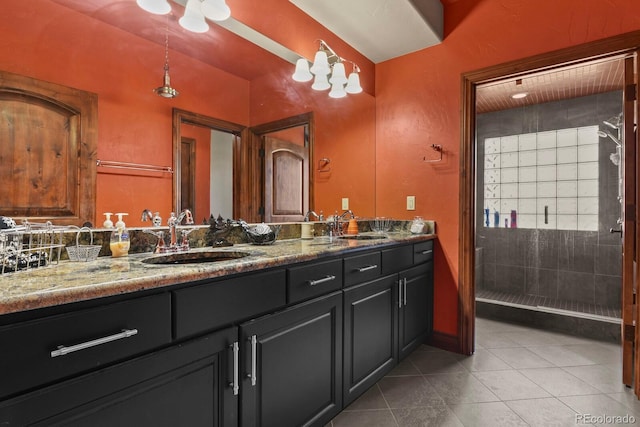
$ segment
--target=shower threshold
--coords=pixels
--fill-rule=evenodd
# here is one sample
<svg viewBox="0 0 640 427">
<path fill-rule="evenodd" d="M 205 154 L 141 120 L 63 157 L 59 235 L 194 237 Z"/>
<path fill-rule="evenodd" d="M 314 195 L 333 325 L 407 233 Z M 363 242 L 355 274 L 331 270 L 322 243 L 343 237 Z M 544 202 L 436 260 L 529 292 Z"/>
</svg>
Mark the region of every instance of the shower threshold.
<svg viewBox="0 0 640 427">
<path fill-rule="evenodd" d="M 599 321 L 617 324 L 621 324 L 621 309 L 618 307 L 609 307 L 601 305 L 572 301 L 529 295 L 517 295 L 496 291 L 480 290 L 476 292 L 476 301 L 485 303 L 555 314 Z"/>
</svg>

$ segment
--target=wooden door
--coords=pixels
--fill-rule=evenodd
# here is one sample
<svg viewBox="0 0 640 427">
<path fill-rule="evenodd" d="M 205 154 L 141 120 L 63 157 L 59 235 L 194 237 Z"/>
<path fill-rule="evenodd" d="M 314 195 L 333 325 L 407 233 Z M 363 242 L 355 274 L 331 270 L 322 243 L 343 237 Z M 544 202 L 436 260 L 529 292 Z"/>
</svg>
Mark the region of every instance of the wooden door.
<svg viewBox="0 0 640 427">
<path fill-rule="evenodd" d="M 265 200 L 265 210 L 264 222 L 302 221 L 309 208 L 309 147 L 273 138 L 264 137 L 265 155 L 265 188 L 264 192 Z"/>
</svg>

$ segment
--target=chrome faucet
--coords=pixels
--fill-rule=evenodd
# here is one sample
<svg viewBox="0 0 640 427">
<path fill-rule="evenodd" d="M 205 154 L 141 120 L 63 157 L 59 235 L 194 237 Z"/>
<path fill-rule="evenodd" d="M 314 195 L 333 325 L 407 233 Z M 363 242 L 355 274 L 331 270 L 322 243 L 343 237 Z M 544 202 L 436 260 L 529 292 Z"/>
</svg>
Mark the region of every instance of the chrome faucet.
<svg viewBox="0 0 640 427">
<path fill-rule="evenodd" d="M 350 215 L 351 220 L 356 217 L 352 210 L 345 210 L 342 214 L 338 215 L 337 212 L 334 215 L 331 222 L 331 230 L 332 234 L 338 236 L 343 234 L 341 224 L 344 220 L 347 215 Z"/>
<path fill-rule="evenodd" d="M 164 232 L 145 231 L 158 237 L 158 241 L 154 253 L 162 253 L 170 251 L 187 250 L 189 249 L 189 244 L 187 236 L 192 230 L 182 230 L 182 242 L 178 246 L 176 228 L 184 221 L 185 225 L 192 225 L 194 224 L 192 212 L 188 209 L 184 209 L 178 216 L 172 211 L 167 223 L 169 227 L 170 241 L 169 247 L 165 246 L 164 237 Z M 141 218 L 142 222 L 152 219 L 154 227 L 161 227 L 161 219 L 157 211 L 153 217 L 149 209 L 144 209 Z"/>
<path fill-rule="evenodd" d="M 306 214 L 303 221 L 305 222 L 309 222 L 310 220 L 310 216 L 312 215 L 319 221 L 324 221 L 324 216 L 322 212 L 318 215 L 315 211 L 309 210 Z"/>
</svg>

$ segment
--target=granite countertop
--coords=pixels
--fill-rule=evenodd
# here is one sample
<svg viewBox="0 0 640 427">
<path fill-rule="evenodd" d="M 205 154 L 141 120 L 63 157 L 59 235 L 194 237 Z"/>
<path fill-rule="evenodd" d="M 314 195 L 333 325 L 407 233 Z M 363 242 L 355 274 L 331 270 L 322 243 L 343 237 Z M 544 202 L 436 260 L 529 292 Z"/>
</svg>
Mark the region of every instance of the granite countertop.
<svg viewBox="0 0 640 427">
<path fill-rule="evenodd" d="M 278 240 L 273 245 L 263 246 L 240 244 L 224 248 L 198 248 L 190 251 L 211 251 L 248 252 L 248 256 L 239 259 L 193 264 L 148 264 L 141 261 L 155 255 L 148 253 L 131 254 L 127 257 L 117 258 L 105 256 L 89 262 L 73 262 L 65 260 L 56 265 L 19 272 L 0 275 L 0 315 L 128 293 L 238 273 L 247 272 L 311 260 L 327 256 L 338 255 L 361 248 L 381 247 L 402 242 L 421 241 L 435 239 L 435 234 L 411 234 L 402 232 L 387 234 L 388 238 L 373 240 L 334 239 L 330 243 L 326 237 L 309 240 L 296 239 Z"/>
</svg>

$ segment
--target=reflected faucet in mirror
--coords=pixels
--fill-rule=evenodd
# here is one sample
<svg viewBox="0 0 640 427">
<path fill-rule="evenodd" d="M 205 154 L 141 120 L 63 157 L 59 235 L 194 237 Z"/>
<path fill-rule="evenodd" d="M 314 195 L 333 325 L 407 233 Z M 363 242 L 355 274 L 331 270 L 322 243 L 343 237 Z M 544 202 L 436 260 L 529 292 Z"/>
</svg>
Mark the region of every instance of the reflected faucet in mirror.
<svg viewBox="0 0 640 427">
<path fill-rule="evenodd" d="M 324 216 L 322 211 L 321 210 L 319 216 L 315 211 L 311 210 L 306 213 L 306 214 L 303 221 L 305 222 L 309 222 L 310 221 L 310 217 L 313 216 L 319 221 L 324 221 Z"/>
<path fill-rule="evenodd" d="M 168 248 L 165 244 L 163 231 L 156 232 L 148 230 L 145 231 L 158 237 L 158 241 L 154 253 L 163 253 L 171 251 L 184 251 L 189 250 L 189 244 L 187 236 L 194 229 L 189 229 L 181 230 L 182 239 L 179 245 L 177 241 L 177 234 L 176 230 L 178 225 L 179 225 L 184 221 L 185 225 L 193 225 L 194 223 L 192 214 L 189 209 L 184 209 L 178 216 L 172 211 L 166 225 L 169 225 L 170 242 Z M 144 222 L 151 219 L 155 227 L 159 227 L 161 224 L 161 219 L 157 211 L 152 217 L 150 209 L 146 209 L 142 211 L 141 220 Z"/>
</svg>

